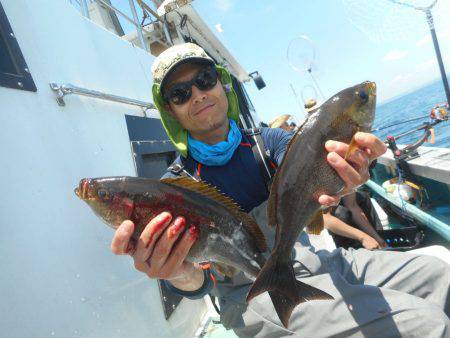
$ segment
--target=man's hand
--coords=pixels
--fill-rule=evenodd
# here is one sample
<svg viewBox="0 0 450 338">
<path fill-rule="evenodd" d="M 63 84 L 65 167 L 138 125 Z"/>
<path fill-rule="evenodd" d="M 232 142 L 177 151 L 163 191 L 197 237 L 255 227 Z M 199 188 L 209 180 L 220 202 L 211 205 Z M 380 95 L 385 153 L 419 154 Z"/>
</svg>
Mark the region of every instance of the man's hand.
<svg viewBox="0 0 450 338">
<path fill-rule="evenodd" d="M 185 231 L 186 227 L 186 220 L 182 217 L 177 217 L 172 223 L 172 218 L 171 214 L 167 212 L 163 212 L 151 220 L 143 231 L 139 239 L 136 243 L 131 240 L 131 236 L 134 230 L 134 225 L 132 221 L 127 220 L 122 223 L 116 231 L 111 244 L 111 251 L 115 254 L 120 255 L 127 254 L 131 255 L 134 261 L 134 265 L 137 270 L 146 274 L 151 278 L 165 279 L 170 281 L 176 287 L 186 291 L 191 291 L 196 290 L 202 286 L 204 277 L 201 268 L 185 261 L 187 255 L 198 236 L 198 230 L 192 227 Z"/>
<path fill-rule="evenodd" d="M 345 189 L 337 196 L 321 195 L 319 198 L 319 203 L 325 206 L 338 205 L 340 197 L 366 182 L 370 178 L 368 170 L 370 162 L 377 158 L 386 152 L 387 147 L 379 138 L 369 133 L 357 132 L 354 137 L 359 149 L 355 152 L 346 160 L 344 159 L 349 145 L 341 142 L 330 140 L 326 142 L 325 147 L 328 152 L 327 159 L 328 163 L 333 167 L 344 181 L 346 185 Z"/>
</svg>

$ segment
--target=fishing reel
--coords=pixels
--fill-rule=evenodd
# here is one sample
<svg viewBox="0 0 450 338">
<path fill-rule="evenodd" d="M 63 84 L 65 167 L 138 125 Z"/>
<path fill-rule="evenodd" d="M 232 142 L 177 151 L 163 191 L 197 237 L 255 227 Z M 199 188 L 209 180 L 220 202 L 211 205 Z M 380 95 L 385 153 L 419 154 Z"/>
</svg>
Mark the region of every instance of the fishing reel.
<svg viewBox="0 0 450 338">
<path fill-rule="evenodd" d="M 432 120 L 441 121 L 448 121 L 449 117 L 449 111 L 450 111 L 448 103 L 439 103 L 441 104 L 437 104 L 434 108 L 433 107 L 430 113 L 430 117 Z"/>
<path fill-rule="evenodd" d="M 397 148 L 396 139 L 399 137 L 389 136 L 386 138 L 386 142 L 389 148 L 392 152 L 396 161 L 405 161 L 413 159 L 419 156 L 417 149 L 426 141 L 431 134 L 431 130 L 427 130 L 423 136 L 416 142 L 412 144 L 408 145 L 401 149 Z"/>
</svg>

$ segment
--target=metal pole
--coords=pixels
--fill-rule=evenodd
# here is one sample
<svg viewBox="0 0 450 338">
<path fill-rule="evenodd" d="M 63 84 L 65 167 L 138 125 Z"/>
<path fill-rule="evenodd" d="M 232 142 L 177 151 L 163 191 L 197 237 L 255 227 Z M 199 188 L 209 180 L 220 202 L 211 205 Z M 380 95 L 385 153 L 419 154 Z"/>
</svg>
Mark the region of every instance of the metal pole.
<svg viewBox="0 0 450 338">
<path fill-rule="evenodd" d="M 306 117 L 305 110 L 304 112 L 304 107 L 302 107 L 299 100 L 296 92 L 292 84 L 293 83 L 290 83 L 290 87 L 291 87 L 293 93 L 298 105 L 299 105 L 301 116 L 302 114 L 305 118 Z"/>
<path fill-rule="evenodd" d="M 430 30 L 437 58 L 442 79 L 446 96 L 447 100 L 447 103 L 450 104 L 450 91 L 448 82 L 444 66 L 442 59 L 438 42 L 436 34 L 434 27 L 433 18 L 430 10 L 429 9 L 425 11 L 426 13 L 427 21 L 430 28 Z"/>
<path fill-rule="evenodd" d="M 147 51 L 148 51 L 147 46 L 145 42 L 144 37 L 142 31 L 142 29 L 139 25 L 136 30 L 138 35 L 141 42 L 142 48 Z M 134 2 L 134 0 L 129 0 L 129 4 L 132 11 L 133 17 L 135 22 L 138 23 L 138 18 Z"/>
<path fill-rule="evenodd" d="M 86 0 L 81 0 L 81 5 L 83 16 L 84 16 L 89 19 L 90 19 L 89 11 L 88 7 L 87 2 Z"/>
<path fill-rule="evenodd" d="M 95 1 L 101 5 L 114 12 L 120 15 L 129 22 L 137 28 L 138 28 L 141 26 L 122 12 L 116 8 L 112 6 L 103 0 L 93 0 Z"/>
<path fill-rule="evenodd" d="M 109 101 L 118 102 L 138 106 L 149 109 L 157 109 L 153 103 L 136 100 L 125 97 L 115 95 L 102 92 L 79 87 L 69 84 L 64 84 L 50 83 L 50 87 L 55 93 L 57 97 L 57 101 L 60 106 L 65 106 L 64 100 L 64 96 L 71 94 L 76 94 L 95 98 Z"/>
<path fill-rule="evenodd" d="M 312 73 L 312 69 L 310 68 L 309 67 L 308 71 L 315 85 L 319 92 L 322 97 L 322 100 L 325 101 L 325 97 L 319 86 L 317 82 L 313 76 Z"/>
</svg>

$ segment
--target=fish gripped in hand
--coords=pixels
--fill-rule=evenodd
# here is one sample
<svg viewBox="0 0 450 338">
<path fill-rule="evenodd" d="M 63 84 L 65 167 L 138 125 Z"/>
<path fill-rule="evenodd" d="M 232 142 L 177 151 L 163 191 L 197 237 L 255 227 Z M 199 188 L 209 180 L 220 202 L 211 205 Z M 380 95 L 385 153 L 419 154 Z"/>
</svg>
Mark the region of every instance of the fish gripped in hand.
<svg viewBox="0 0 450 338">
<path fill-rule="evenodd" d="M 262 253 L 268 250 L 264 236 L 254 219 L 243 211 L 229 198 L 222 194 L 216 189 L 203 182 L 199 182 L 186 177 L 164 179 L 160 181 L 146 178 L 128 177 L 106 177 L 102 178 L 82 179 L 75 191 L 76 195 L 90 206 L 94 213 L 110 226 L 117 229 L 124 220 L 131 220 L 136 225 L 132 237 L 135 241 L 139 239 L 140 235 L 151 219 L 164 211 L 170 212 L 174 219 L 178 216 L 185 216 L 190 226 L 190 231 L 199 234 L 189 252 L 186 260 L 195 263 L 212 262 L 214 267 L 223 273 L 229 276 L 240 270 L 255 278 L 265 263 L 265 259 Z M 283 298 L 275 291 L 269 293 L 276 308 L 284 308 L 283 304 L 277 302 Z"/>
<path fill-rule="evenodd" d="M 347 160 L 358 148 L 352 137 L 357 131 L 369 132 L 371 128 L 375 113 L 376 95 L 376 87 L 374 82 L 365 82 L 344 90 L 335 95 L 324 103 L 313 112 L 294 135 L 288 146 L 283 160 L 274 177 L 269 197 L 267 210 L 269 225 L 276 226 L 276 239 L 271 255 L 257 277 L 248 294 L 247 301 L 266 291 L 278 290 L 285 297 L 281 300 L 284 311 L 280 317 L 284 327 L 288 326 L 290 316 L 296 305 L 305 301 L 333 299 L 328 293 L 296 280 L 291 260 L 291 252 L 300 233 L 307 226 L 316 234 L 323 226 L 323 215 L 318 199 L 320 195 L 337 195 L 345 189 L 345 183 L 328 163 L 325 145 L 326 140 L 335 140 L 350 144 L 346 156 Z"/>
</svg>

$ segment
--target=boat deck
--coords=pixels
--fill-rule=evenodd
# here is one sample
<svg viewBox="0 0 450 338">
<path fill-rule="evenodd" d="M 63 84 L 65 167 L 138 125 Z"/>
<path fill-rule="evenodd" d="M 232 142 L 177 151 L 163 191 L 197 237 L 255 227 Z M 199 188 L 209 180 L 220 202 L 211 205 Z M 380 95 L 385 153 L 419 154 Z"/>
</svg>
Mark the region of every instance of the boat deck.
<svg viewBox="0 0 450 338">
<path fill-rule="evenodd" d="M 446 148 L 430 147 L 422 147 L 424 146 L 418 148 L 419 157 L 413 159 L 408 161 L 410 167 L 414 174 L 432 179 L 450 185 L 450 149 Z M 389 148 L 386 153 L 378 159 L 378 163 L 391 167 L 395 167 L 395 162 L 392 151 Z M 402 146 L 398 147 L 402 149 Z"/>
<path fill-rule="evenodd" d="M 200 333 L 194 337 L 203 338 L 235 338 L 239 337 L 233 332 L 235 331 L 225 329 L 225 327 L 221 324 L 220 319 L 218 316 L 216 317 L 210 317 Z"/>
</svg>

